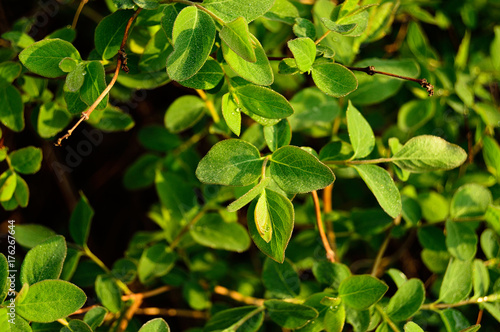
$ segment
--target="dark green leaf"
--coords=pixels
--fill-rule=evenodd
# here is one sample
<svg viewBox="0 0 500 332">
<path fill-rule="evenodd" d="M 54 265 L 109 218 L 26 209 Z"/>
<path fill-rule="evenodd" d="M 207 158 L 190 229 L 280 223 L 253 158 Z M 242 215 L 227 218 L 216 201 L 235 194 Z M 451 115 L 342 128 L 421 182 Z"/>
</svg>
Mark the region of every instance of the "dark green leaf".
<svg viewBox="0 0 500 332">
<path fill-rule="evenodd" d="M 345 265 L 340 263 L 333 263 L 326 261 L 321 261 L 315 263 L 312 270 L 314 275 L 319 282 L 333 288 L 333 289 L 338 290 L 341 282 L 345 279 L 351 275 L 349 268 Z"/>
<path fill-rule="evenodd" d="M 39 75 L 50 78 L 54 78 L 65 75 L 65 72 L 59 68 L 59 64 L 63 59 L 68 57 L 80 61 L 81 59 L 80 55 L 76 48 L 69 42 L 59 39 L 47 39 L 34 43 L 19 54 L 19 59 L 29 70 Z"/>
<path fill-rule="evenodd" d="M 247 250 L 250 245 L 250 239 L 245 228 L 236 222 L 225 222 L 219 214 L 211 213 L 205 215 L 190 229 L 190 233 L 194 240 L 200 244 L 211 248 L 218 249 L 240 252 Z"/>
<path fill-rule="evenodd" d="M 85 322 L 77 319 L 72 319 L 74 320 L 70 320 L 68 325 L 63 327 L 60 331 L 63 332 L 92 332 L 92 330 L 89 325 Z"/>
<path fill-rule="evenodd" d="M 337 98 L 345 96 L 358 88 L 358 81 L 352 72 L 342 65 L 335 63 L 322 63 L 313 66 L 312 73 L 312 77 L 315 83 L 320 90 L 329 95 Z"/>
<path fill-rule="evenodd" d="M 110 59 L 116 55 L 120 49 L 127 23 L 134 13 L 134 10 L 119 10 L 101 20 L 95 31 L 95 45 L 97 52 L 101 55 L 104 60 Z"/>
<path fill-rule="evenodd" d="M 3 88 L 11 84 L 19 75 L 21 73 L 22 67 L 19 63 L 8 61 L 0 63 L 0 88 Z"/>
<path fill-rule="evenodd" d="M 176 254 L 170 250 L 164 242 L 160 242 L 146 249 L 143 253 L 139 261 L 138 268 L 138 272 L 139 280 L 143 283 L 150 282 L 153 278 L 158 277 L 165 275 L 173 268 L 176 258 Z"/>
<path fill-rule="evenodd" d="M 19 91 L 12 85 L 9 85 L 4 87 L 0 87 L 0 121 L 7 127 L 14 131 L 18 132 L 24 129 L 24 112 L 23 114 L 24 107 L 21 95 Z"/>
<path fill-rule="evenodd" d="M 325 27 L 331 31 L 341 34 L 346 34 L 353 31 L 356 27 L 357 25 L 356 23 L 346 24 L 338 24 L 326 18 L 322 18 L 322 22 L 325 26 Z"/>
<path fill-rule="evenodd" d="M 262 279 L 265 287 L 275 296 L 279 298 L 289 298 L 296 297 L 300 291 L 300 280 L 298 275 L 290 263 L 286 260 L 281 264 L 268 258 L 267 258 L 264 264 L 262 272 Z"/>
<path fill-rule="evenodd" d="M 492 201 L 492 196 L 490 191 L 486 188 L 480 185 L 471 183 L 461 186 L 455 193 L 451 201 L 450 216 L 455 219 L 464 218 L 476 217 L 484 215 Z"/>
<path fill-rule="evenodd" d="M 335 141 L 329 143 L 323 147 L 320 151 L 319 155 L 321 162 L 335 161 L 342 160 L 346 160 L 350 159 L 353 155 L 353 149 L 351 145 L 345 142 L 341 141 Z"/>
<path fill-rule="evenodd" d="M 72 213 L 69 223 L 69 229 L 70 233 L 76 244 L 82 246 L 86 245 L 88 238 L 90 230 L 91 222 L 94 212 L 87 199 L 85 195 L 81 192 L 81 197 Z"/>
<path fill-rule="evenodd" d="M 232 139 L 228 139 L 215 144 L 203 159 L 199 163 L 196 171 L 196 175 L 201 182 L 213 184 L 217 184 L 239 186 L 243 186 L 248 185 L 256 181 L 261 174 L 261 169 L 263 161 L 258 150 L 252 145 L 242 140 Z"/>
<path fill-rule="evenodd" d="M 145 126 L 140 129 L 138 135 L 139 142 L 146 148 L 155 151 L 164 152 L 168 151 L 177 147 L 181 144 L 181 140 L 178 136 L 171 133 L 163 126 L 155 125 L 148 125 L 150 126 Z"/>
<path fill-rule="evenodd" d="M 264 135 L 267 144 L 270 150 L 274 151 L 280 148 L 289 144 L 291 140 L 291 136 L 292 134 L 291 130 L 290 125 L 287 119 L 283 119 L 275 125 L 271 126 L 264 127 Z"/>
<path fill-rule="evenodd" d="M 414 131 L 420 128 L 432 118 L 436 110 L 436 106 L 432 99 L 426 99 L 424 100 L 413 100 L 409 102 L 402 105 L 398 113 L 398 119 L 397 123 L 399 128 L 404 131 Z"/>
<path fill-rule="evenodd" d="M 425 290 L 424 285 L 420 279 L 411 279 L 400 286 L 397 291 L 391 299 L 386 309 L 387 314 L 391 320 L 398 322 L 399 321 L 403 321 L 408 319 L 412 316 L 419 310 L 425 299 Z"/>
<path fill-rule="evenodd" d="M 79 288 L 73 284 L 62 280 L 45 280 L 30 286 L 28 294 L 19 302 L 16 303 L 16 313 L 27 320 L 35 322 L 51 322 L 61 318 L 65 318 L 83 306 L 87 298 L 84 292 Z"/>
<path fill-rule="evenodd" d="M 475 257 L 477 249 L 478 238 L 474 231 L 470 229 L 467 225 L 459 222 L 454 222 L 450 220 L 446 220 L 446 244 L 449 252 L 453 256 L 460 260 L 465 261 L 470 261 Z"/>
<path fill-rule="evenodd" d="M 86 73 L 85 77 L 84 82 L 80 90 L 80 96 L 83 102 L 85 102 L 89 106 L 93 104 L 102 93 L 106 87 L 105 72 L 104 67 L 101 62 L 97 61 L 92 61 L 87 64 L 86 69 Z M 108 100 L 110 96 L 106 95 L 96 108 L 96 110 L 101 110 L 107 107 Z"/>
<path fill-rule="evenodd" d="M 211 11 L 226 22 L 230 22 L 240 17 L 244 17 L 247 22 L 251 22 L 268 11 L 272 6 L 275 0 L 204 0 L 202 5 Z"/>
<path fill-rule="evenodd" d="M 271 190 L 266 189 L 266 193 L 265 197 L 267 201 L 268 212 L 272 229 L 272 237 L 270 242 L 266 242 L 261 236 L 257 228 L 255 218 L 255 211 L 257 203 L 254 201 L 249 208 L 247 216 L 249 232 L 252 239 L 260 250 L 274 260 L 280 263 L 284 262 L 285 254 L 285 250 L 292 235 L 294 220 L 294 212 L 292 203 L 285 197 Z"/>
<path fill-rule="evenodd" d="M 86 63 L 82 63 L 78 65 L 77 65 L 74 70 L 73 70 L 67 75 L 64 88 L 66 90 L 64 91 L 75 92 L 79 91 L 82 86 L 83 85 L 86 73 Z"/>
<path fill-rule="evenodd" d="M 370 189 L 385 212 L 392 217 L 395 218 L 401 213 L 402 209 L 401 197 L 400 193 L 389 173 L 385 169 L 375 165 L 362 164 L 353 166 Z"/>
<path fill-rule="evenodd" d="M 54 236 L 32 248 L 26 256 L 23 262 L 20 277 L 22 283 L 27 283 L 31 285 L 43 280 L 50 279 L 58 279 L 61 273 L 67 250 L 65 240 L 63 236 Z"/>
<path fill-rule="evenodd" d="M 160 70 L 164 70 L 166 66 L 166 62 L 168 57 L 173 50 L 172 46 L 170 45 L 165 32 L 161 29 L 156 32 L 156 33 L 150 40 L 146 46 L 139 62 L 139 69 L 143 72 L 155 72 Z"/>
<path fill-rule="evenodd" d="M 32 248 L 48 239 L 56 234 L 54 231 L 42 225 L 36 224 L 24 224 L 16 226 L 16 242 L 24 247 Z"/>
<path fill-rule="evenodd" d="M 264 306 L 265 306 L 270 317 L 273 321 L 279 325 L 284 328 L 291 329 L 299 328 L 307 324 L 310 320 L 314 319 L 318 316 L 318 312 L 314 308 L 304 305 L 291 303 L 283 301 L 275 300 L 269 300 L 264 302 Z"/>
<path fill-rule="evenodd" d="M 466 298 L 472 290 L 472 261 L 464 261 L 457 259 L 451 259 L 447 269 L 440 289 L 439 300 L 445 303 L 456 303 Z"/>
<path fill-rule="evenodd" d="M 224 76 L 224 73 L 219 63 L 213 59 L 209 57 L 198 72 L 193 76 L 187 80 L 181 81 L 178 83 L 189 88 L 206 90 L 215 88 L 220 82 Z"/>
<path fill-rule="evenodd" d="M 146 154 L 142 156 L 132 164 L 129 167 L 125 173 L 123 180 L 125 187 L 130 190 L 138 189 L 146 187 L 154 183 L 156 171 L 161 160 L 161 158 L 155 155 L 151 154 Z"/>
<path fill-rule="evenodd" d="M 203 331 L 207 332 L 227 330 L 227 331 L 244 332 L 256 332 L 262 325 L 264 318 L 264 313 L 260 311 L 258 307 L 252 306 L 244 306 L 240 307 L 234 308 L 221 311 L 212 316 L 205 326 Z M 231 329 L 231 327 L 239 323 L 242 323 L 237 328 Z"/>
<path fill-rule="evenodd" d="M 103 306 L 107 308 L 110 312 L 115 313 L 119 312 L 122 306 L 121 291 L 112 277 L 103 274 L 98 276 L 95 282 L 95 290 L 98 297 Z"/>
<path fill-rule="evenodd" d="M 64 129 L 69 123 L 72 117 L 68 111 L 57 104 L 53 102 L 49 102 L 42 105 L 39 111 L 37 123 L 37 130 L 39 134 L 42 138 L 48 138 L 52 137 L 56 135 Z"/>
<path fill-rule="evenodd" d="M 215 38 L 215 24 L 209 15 L 193 6 L 190 6 L 183 9 L 177 17 L 173 28 L 172 41 L 174 44 L 174 50 L 167 59 L 167 71 L 170 78 L 176 81 L 183 81 L 189 79 L 200 70 L 210 54 Z"/>
<path fill-rule="evenodd" d="M 166 127 L 173 133 L 181 132 L 191 127 L 199 121 L 204 114 L 205 104 L 201 98 L 195 96 L 187 95 L 177 99 L 170 105 L 165 114 L 164 122 Z"/>
<path fill-rule="evenodd" d="M 313 39 L 317 38 L 316 37 L 316 30 L 313 23 L 309 20 L 304 18 L 298 18 L 294 19 L 296 23 L 293 26 L 293 30 L 295 35 L 300 38 L 301 37 L 307 37 Z"/>
<path fill-rule="evenodd" d="M 388 289 L 388 286 L 380 280 L 368 275 L 357 275 L 346 278 L 342 281 L 339 288 L 339 295 L 347 306 L 357 310 L 363 310 L 368 308 L 379 301 Z"/>
<path fill-rule="evenodd" d="M 140 332 L 170 332 L 170 329 L 168 325 L 163 318 L 156 318 L 149 321 L 143 325 L 139 331 Z"/>
<path fill-rule="evenodd" d="M 93 112 L 90 116 L 88 123 L 92 124 L 96 128 L 106 132 L 127 131 L 131 129 L 135 124 L 133 118 L 128 114 L 123 111 L 119 108 L 110 104 L 108 104 L 104 110 L 97 112 Z"/>
<path fill-rule="evenodd" d="M 336 179 L 330 168 L 323 164 L 315 157 L 309 153 L 297 147 L 291 146 L 285 146 L 275 151 L 270 158 L 271 163 L 270 168 L 272 179 L 284 190 L 288 193 L 306 193 L 315 190 L 321 189 L 331 184 Z"/>
</svg>

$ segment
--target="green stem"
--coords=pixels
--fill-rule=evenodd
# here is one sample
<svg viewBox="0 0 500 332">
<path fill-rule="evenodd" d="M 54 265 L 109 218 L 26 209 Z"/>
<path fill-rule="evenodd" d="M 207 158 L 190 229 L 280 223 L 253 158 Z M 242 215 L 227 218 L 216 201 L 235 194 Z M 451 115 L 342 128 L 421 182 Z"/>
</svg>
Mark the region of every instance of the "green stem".
<svg viewBox="0 0 500 332">
<path fill-rule="evenodd" d="M 474 299 L 471 299 L 458 302 L 457 303 L 447 304 L 444 303 L 440 304 L 435 303 L 427 304 L 422 305 L 420 309 L 423 310 L 432 310 L 452 308 L 471 304 L 477 304 L 487 302 L 495 302 L 500 300 L 500 294 L 494 294 L 490 295 Z"/>
<path fill-rule="evenodd" d="M 394 332 L 400 332 L 399 328 L 395 325 L 395 324 L 384 311 L 381 306 L 377 304 L 375 307 L 376 309 L 380 314 L 384 320 Z"/>
<path fill-rule="evenodd" d="M 93 261 L 106 272 L 106 273 L 111 274 L 111 270 L 95 255 L 93 253 L 88 247 L 85 243 L 83 246 L 84 254 L 88 257 Z M 128 295 L 133 293 L 132 292 L 125 283 L 118 279 L 114 278 L 117 284 L 124 292 L 124 293 Z"/>
<path fill-rule="evenodd" d="M 265 310 L 265 306 L 261 306 L 250 312 L 242 318 L 237 322 L 230 327 L 231 330 L 234 331 L 238 330 L 243 324 L 255 315 Z"/>
</svg>

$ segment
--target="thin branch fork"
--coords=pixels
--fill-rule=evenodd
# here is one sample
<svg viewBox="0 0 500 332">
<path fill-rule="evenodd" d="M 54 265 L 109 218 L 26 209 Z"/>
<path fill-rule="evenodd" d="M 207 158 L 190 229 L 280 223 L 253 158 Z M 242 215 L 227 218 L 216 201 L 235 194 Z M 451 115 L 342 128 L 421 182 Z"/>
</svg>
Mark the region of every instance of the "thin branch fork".
<svg viewBox="0 0 500 332">
<path fill-rule="evenodd" d="M 140 12 L 141 12 L 142 8 L 139 8 L 129 20 L 127 23 L 123 39 L 122 40 L 118 57 L 117 64 L 114 74 L 109 84 L 93 103 L 86 111 L 82 112 L 82 115 L 78 122 L 70 129 L 68 131 L 64 136 L 60 137 L 55 145 L 60 147 L 63 140 L 69 138 L 73 132 L 84 120 L 88 120 L 91 114 L 112 88 L 116 82 L 121 69 L 128 73 L 127 60 L 126 54 L 124 50 L 126 42 L 127 41 L 130 28 L 133 22 Z"/>
<path fill-rule="evenodd" d="M 371 76 L 378 74 L 398 78 L 400 79 L 412 81 L 417 83 L 427 90 L 429 96 L 432 96 L 434 93 L 434 86 L 429 83 L 428 82 L 425 78 L 421 79 L 417 79 L 413 78 L 385 72 L 377 71 L 374 66 L 362 67 L 350 67 L 348 66 L 347 68 L 352 71 L 358 71 L 363 72 Z"/>
</svg>

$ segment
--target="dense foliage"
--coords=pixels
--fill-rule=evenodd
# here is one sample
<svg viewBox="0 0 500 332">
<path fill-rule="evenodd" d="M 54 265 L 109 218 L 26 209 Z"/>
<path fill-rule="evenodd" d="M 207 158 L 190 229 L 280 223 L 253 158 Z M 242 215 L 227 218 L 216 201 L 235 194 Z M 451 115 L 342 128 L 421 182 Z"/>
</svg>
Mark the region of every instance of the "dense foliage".
<svg viewBox="0 0 500 332">
<path fill-rule="evenodd" d="M 54 0 L 38 3 L 48 20 L 71 11 L 73 24 L 40 37 L 41 22 L 38 16 L 16 18 L 0 38 L 0 119 L 3 137 L 0 143 L 0 202 L 6 214 L 0 265 L 0 330 L 5 331 L 266 331 L 393 332 L 498 330 L 500 315 L 500 147 L 496 139 L 500 125 L 500 2 L 496 0 L 203 0 L 123 0 L 89 1 Z M 56 232 L 43 221 L 51 215 L 40 215 L 38 220 L 23 220 L 23 210 L 43 197 L 30 197 L 31 177 L 43 167 L 49 168 L 65 193 L 73 172 L 94 148 L 121 130 L 134 133 L 141 147 L 128 164 L 121 181 L 130 194 L 154 191 L 156 199 L 148 203 L 147 217 L 156 225 L 136 231 L 122 256 L 110 265 L 92 251 L 93 197 L 81 191 L 66 226 Z M 147 101 L 138 97 L 137 91 L 175 91 L 175 101 L 161 105 L 163 123 L 144 123 L 137 106 Z M 47 152 L 47 141 L 67 150 L 66 159 Z M 27 132 L 36 133 L 38 139 L 23 145 Z M 94 41 L 77 41 L 91 32 Z"/>
</svg>

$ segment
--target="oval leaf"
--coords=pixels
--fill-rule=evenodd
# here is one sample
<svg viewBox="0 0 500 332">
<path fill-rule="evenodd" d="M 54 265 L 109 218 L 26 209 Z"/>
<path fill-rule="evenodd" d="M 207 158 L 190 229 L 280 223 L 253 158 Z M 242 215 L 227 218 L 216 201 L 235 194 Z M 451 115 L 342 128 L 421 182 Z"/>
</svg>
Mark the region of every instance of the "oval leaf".
<svg viewBox="0 0 500 332">
<path fill-rule="evenodd" d="M 30 286 L 28 293 L 19 303 L 16 303 L 16 313 L 27 320 L 35 322 L 51 322 L 61 318 L 65 318 L 83 306 L 87 298 L 84 292 L 79 288 L 73 284 L 62 280 L 45 280 Z"/>
<path fill-rule="evenodd" d="M 247 111 L 268 119 L 281 119 L 289 116 L 293 114 L 293 109 L 289 102 L 280 94 L 269 88 L 249 84 L 247 85 L 241 86 L 235 89 L 234 93 L 238 100 L 239 105 L 246 109 Z"/>
<path fill-rule="evenodd" d="M 231 22 L 224 25 L 221 30 L 219 34 L 221 39 L 226 43 L 229 48 L 245 60 L 249 62 L 256 62 L 257 59 L 255 53 L 254 47 L 251 41 L 250 34 L 248 29 L 248 25 L 244 17 L 240 17 L 235 20 Z"/>
<path fill-rule="evenodd" d="M 31 146 L 30 146 L 14 151 L 8 155 L 11 160 L 11 164 L 15 171 L 19 173 L 26 174 L 34 174 L 40 169 L 41 165 L 42 157 L 42 153 L 41 149 Z"/>
<path fill-rule="evenodd" d="M 293 55 L 296 62 L 297 66 L 301 72 L 306 72 L 310 70 L 314 62 L 316 55 L 316 45 L 312 39 L 308 38 L 299 38 L 288 41 L 288 46 Z"/>
<path fill-rule="evenodd" d="M 339 290 L 339 295 L 347 306 L 357 310 L 363 310 L 367 309 L 372 305 L 378 302 L 386 292 L 388 290 L 388 286 L 383 281 L 368 275 L 357 275 L 346 278 L 340 285 Z"/>
<path fill-rule="evenodd" d="M 390 319 L 397 322 L 407 320 L 419 310 L 425 299 L 425 290 L 424 285 L 420 279 L 410 279 L 401 285 L 389 302 L 386 311 Z"/>
<path fill-rule="evenodd" d="M 167 73 L 172 80 L 179 81 L 187 80 L 196 74 L 202 67 L 210 54 L 215 38 L 216 29 L 215 24 L 209 15 L 193 6 L 189 6 L 182 10 L 176 18 L 173 30 L 172 39 L 174 46 L 174 50 L 167 59 Z"/>
<path fill-rule="evenodd" d="M 205 103 L 203 100 L 196 96 L 186 95 L 176 99 L 169 107 L 166 111 L 164 121 L 167 128 L 173 133 L 177 133 L 187 129 L 193 126 L 200 120 L 204 113 Z"/>
<path fill-rule="evenodd" d="M 335 176 L 329 167 L 320 162 L 315 156 L 297 147 L 291 146 L 285 146 L 275 151 L 270 158 L 271 163 L 270 168 L 272 178 L 282 189 L 288 193 L 305 193 L 324 188 L 329 185 L 335 180 Z"/>
<path fill-rule="evenodd" d="M 264 306 L 265 306 L 270 317 L 273 321 L 282 327 L 288 329 L 294 329 L 299 328 L 303 326 L 309 322 L 309 321 L 318 317 L 318 311 L 312 307 L 300 304 L 291 303 L 283 301 L 275 300 L 269 300 L 264 302 Z"/>
<path fill-rule="evenodd" d="M 405 170 L 416 173 L 428 171 L 443 170 L 447 170 L 455 168 L 461 165 L 467 159 L 467 153 L 460 147 L 450 143 L 439 137 L 428 135 L 422 135 L 410 139 L 391 159 L 397 166 Z"/>
<path fill-rule="evenodd" d="M 196 175 L 201 182 L 205 183 L 238 186 L 243 186 L 248 185 L 256 181 L 261 174 L 261 169 L 263 161 L 260 156 L 259 150 L 253 145 L 242 140 L 234 139 L 229 139 L 216 143 L 207 154 L 200 162 L 196 170 Z"/>
<path fill-rule="evenodd" d="M 370 125 L 358 110 L 352 105 L 351 101 L 349 101 L 349 105 L 346 114 L 349 135 L 354 154 L 350 159 L 363 158 L 369 155 L 372 151 L 375 145 L 375 137 L 372 129 Z"/>
<path fill-rule="evenodd" d="M 268 258 L 267 258 L 264 264 L 262 272 L 262 278 L 264 285 L 267 289 L 270 292 L 275 296 L 281 298 L 292 298 L 297 296 L 300 291 L 300 280 L 298 275 L 291 264 L 286 260 L 281 264 Z"/>
<path fill-rule="evenodd" d="M 204 0 L 202 5 L 226 22 L 230 22 L 240 17 L 244 17 L 247 22 L 251 22 L 260 16 L 265 14 L 273 5 L 275 0 Z"/>
<path fill-rule="evenodd" d="M 127 23 L 134 13 L 134 10 L 118 10 L 102 19 L 99 23 L 95 31 L 94 40 L 95 38 L 95 46 L 97 51 L 102 57 L 105 60 L 109 59 L 116 55 L 120 49 L 121 44 L 126 28 Z"/>
<path fill-rule="evenodd" d="M 325 93 L 329 95 L 337 98 L 345 96 L 358 88 L 358 81 L 352 72 L 342 65 L 335 63 L 323 63 L 318 65 L 313 65 L 312 77 L 318 88 Z"/>
</svg>

